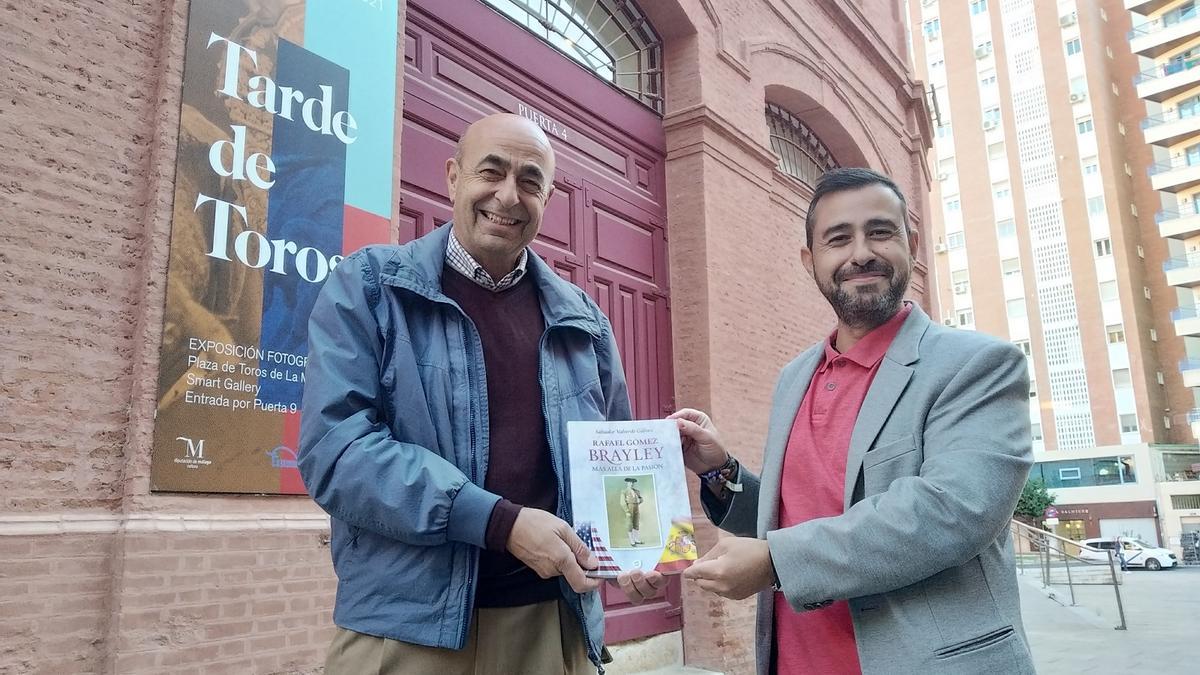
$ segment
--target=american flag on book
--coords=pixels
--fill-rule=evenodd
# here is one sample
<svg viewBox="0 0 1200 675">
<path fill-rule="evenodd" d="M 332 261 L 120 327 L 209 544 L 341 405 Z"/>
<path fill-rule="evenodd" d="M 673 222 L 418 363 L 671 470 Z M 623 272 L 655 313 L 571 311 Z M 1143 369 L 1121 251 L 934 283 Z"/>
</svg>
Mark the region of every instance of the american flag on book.
<svg viewBox="0 0 1200 675">
<path fill-rule="evenodd" d="M 576 533 L 598 559 L 599 565 L 597 569 L 588 573 L 590 576 L 605 577 L 616 577 L 621 570 L 614 560 L 611 554 L 604 545 L 598 531 L 591 522 L 583 522 L 577 526 Z"/>
</svg>

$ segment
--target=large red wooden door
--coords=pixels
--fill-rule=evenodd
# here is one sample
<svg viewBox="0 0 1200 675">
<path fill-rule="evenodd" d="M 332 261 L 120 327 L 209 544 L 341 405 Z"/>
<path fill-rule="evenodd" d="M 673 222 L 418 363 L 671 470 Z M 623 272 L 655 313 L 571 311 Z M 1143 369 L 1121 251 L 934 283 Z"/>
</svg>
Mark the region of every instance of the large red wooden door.
<svg viewBox="0 0 1200 675">
<path fill-rule="evenodd" d="M 423 235 L 451 218 L 443 167 L 466 125 L 488 113 L 506 111 L 526 115 L 546 129 L 557 154 L 555 190 L 532 248 L 564 278 L 576 284 L 594 298 L 611 321 L 625 369 L 636 418 L 660 418 L 674 409 L 663 165 L 665 150 L 661 120 L 655 113 L 611 87 L 477 0 L 421 0 L 408 3 L 404 45 L 405 74 L 400 203 L 400 241 Z M 681 628 L 679 579 L 675 577 L 660 600 L 635 607 L 626 603 L 619 589 L 604 587 L 607 639 L 610 643 Z"/>
</svg>

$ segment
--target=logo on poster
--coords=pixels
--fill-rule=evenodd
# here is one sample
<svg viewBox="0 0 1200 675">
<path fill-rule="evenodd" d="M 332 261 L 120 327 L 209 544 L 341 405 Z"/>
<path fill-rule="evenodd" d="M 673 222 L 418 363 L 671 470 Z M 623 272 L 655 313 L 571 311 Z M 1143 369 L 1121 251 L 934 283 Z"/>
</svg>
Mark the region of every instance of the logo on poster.
<svg viewBox="0 0 1200 675">
<path fill-rule="evenodd" d="M 297 468 L 297 455 L 296 451 L 285 445 L 280 445 L 265 453 L 270 457 L 271 465 L 275 468 Z"/>
<path fill-rule="evenodd" d="M 183 442 L 185 446 L 185 453 L 183 457 L 178 457 L 174 459 L 174 463 L 183 465 L 190 469 L 194 469 L 211 465 L 212 461 L 204 458 L 204 445 L 205 439 L 198 440 L 187 437 L 180 436 L 175 439 Z"/>
</svg>

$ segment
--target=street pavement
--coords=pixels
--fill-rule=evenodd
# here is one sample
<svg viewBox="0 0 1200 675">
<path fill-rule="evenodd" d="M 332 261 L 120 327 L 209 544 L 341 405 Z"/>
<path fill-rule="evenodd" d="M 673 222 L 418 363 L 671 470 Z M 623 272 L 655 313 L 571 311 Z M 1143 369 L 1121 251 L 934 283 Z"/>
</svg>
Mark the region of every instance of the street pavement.
<svg viewBox="0 0 1200 675">
<path fill-rule="evenodd" d="M 1042 675 L 1153 673 L 1159 675 L 1200 673 L 1200 567 L 1180 567 L 1158 572 L 1134 570 L 1124 575 L 1121 592 L 1128 628 L 1123 631 L 1113 629 L 1120 622 L 1112 586 L 1076 586 L 1075 607 L 1069 607 L 1070 596 L 1066 585 L 1051 587 L 1058 601 L 1048 598 L 1035 571 L 1029 570 L 1020 579 L 1023 618 L 1038 672 Z"/>
<path fill-rule="evenodd" d="M 1127 630 L 1114 630 L 1120 621 L 1112 586 L 1076 586 L 1074 607 L 1066 584 L 1043 589 L 1037 567 L 1025 567 L 1025 574 L 1018 574 L 1023 620 L 1039 675 L 1192 675 L 1200 673 L 1200 567 L 1184 567 L 1156 572 L 1133 570 L 1122 576 L 1121 596 L 1125 609 Z M 616 674 L 665 675 L 716 675 L 705 671 L 677 665 L 650 666 L 651 659 L 626 652 L 609 672 Z M 676 662 L 682 660 L 682 643 L 667 648 L 657 644 L 654 649 L 670 651 Z M 1047 596 L 1052 591 L 1056 599 Z"/>
</svg>

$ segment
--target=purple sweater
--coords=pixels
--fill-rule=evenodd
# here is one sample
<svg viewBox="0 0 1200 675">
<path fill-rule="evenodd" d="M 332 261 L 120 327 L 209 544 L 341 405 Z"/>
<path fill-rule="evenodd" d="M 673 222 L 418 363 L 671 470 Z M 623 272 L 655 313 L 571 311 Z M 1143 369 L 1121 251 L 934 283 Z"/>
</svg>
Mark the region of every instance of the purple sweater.
<svg viewBox="0 0 1200 675">
<path fill-rule="evenodd" d="M 538 508 L 554 514 L 557 506 L 557 483 L 549 448 L 539 380 L 539 343 L 545 328 L 537 288 L 528 275 L 508 289 L 496 293 L 482 287 L 446 265 L 443 270 L 443 292 L 457 303 L 475 324 L 482 342 L 487 382 L 489 458 L 484 488 L 503 497 L 491 514 L 486 535 L 486 549 L 481 552 L 476 602 L 477 607 L 517 607 L 559 597 L 558 579 L 543 579 L 505 549 L 508 539 L 520 507 Z"/>
</svg>

